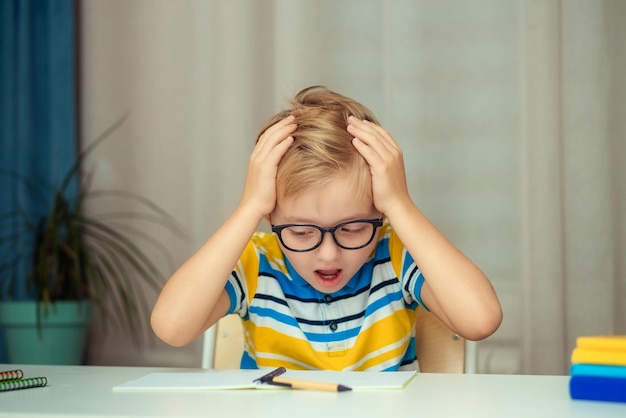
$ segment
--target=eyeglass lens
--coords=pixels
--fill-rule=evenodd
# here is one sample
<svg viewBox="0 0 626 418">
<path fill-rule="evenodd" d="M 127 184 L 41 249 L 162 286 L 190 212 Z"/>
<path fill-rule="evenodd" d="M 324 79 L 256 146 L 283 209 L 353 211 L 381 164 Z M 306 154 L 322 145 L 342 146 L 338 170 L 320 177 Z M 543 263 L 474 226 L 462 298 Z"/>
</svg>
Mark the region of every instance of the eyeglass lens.
<svg viewBox="0 0 626 418">
<path fill-rule="evenodd" d="M 338 245 L 347 249 L 354 249 L 362 247 L 368 244 L 374 236 L 375 228 L 372 223 L 356 221 L 344 224 L 340 226 L 332 232 L 335 240 Z M 323 239 L 323 231 L 318 227 L 307 225 L 294 225 L 282 229 L 280 233 L 283 244 L 288 248 L 298 251 L 303 251 L 315 248 Z"/>
</svg>

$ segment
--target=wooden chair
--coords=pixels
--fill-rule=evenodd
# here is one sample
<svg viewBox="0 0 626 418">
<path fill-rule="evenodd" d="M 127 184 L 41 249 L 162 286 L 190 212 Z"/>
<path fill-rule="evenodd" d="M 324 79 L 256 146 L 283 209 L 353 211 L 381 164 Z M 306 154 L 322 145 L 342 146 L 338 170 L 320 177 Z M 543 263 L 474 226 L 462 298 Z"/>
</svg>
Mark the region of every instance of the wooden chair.
<svg viewBox="0 0 626 418">
<path fill-rule="evenodd" d="M 421 372 L 430 373 L 475 373 L 475 354 L 473 342 L 466 341 L 448 329 L 438 318 L 423 309 L 419 309 L 416 324 L 416 348 L 418 355 Z M 217 324 L 205 333 L 203 345 L 202 368 L 228 369 L 237 369 L 242 355 L 244 342 L 243 331 L 240 318 L 236 315 L 228 315 L 220 320 Z"/>
<path fill-rule="evenodd" d="M 433 373 L 464 373 L 469 363 L 466 357 L 466 341 L 462 338 L 453 332 L 441 321 L 434 315 L 424 309 L 418 309 L 417 313 L 416 328 L 416 350 L 419 362 L 420 372 Z"/>
</svg>

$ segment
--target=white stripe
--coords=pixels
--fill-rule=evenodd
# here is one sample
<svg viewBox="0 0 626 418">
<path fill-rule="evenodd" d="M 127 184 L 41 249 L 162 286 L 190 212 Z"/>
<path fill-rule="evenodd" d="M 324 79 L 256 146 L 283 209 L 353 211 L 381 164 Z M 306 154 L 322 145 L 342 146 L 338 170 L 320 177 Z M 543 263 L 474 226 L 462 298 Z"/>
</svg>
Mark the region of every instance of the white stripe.
<svg viewBox="0 0 626 418">
<path fill-rule="evenodd" d="M 396 349 L 406 343 L 407 339 L 412 338 L 409 336 L 392 344 L 382 347 L 379 349 L 371 352 L 364 357 L 359 361 L 351 366 L 350 367 L 354 369 L 358 368 L 362 364 L 375 357 L 388 352 Z M 404 356 L 404 352 L 402 355 L 386 362 L 375 366 L 376 369 L 385 369 L 401 362 Z"/>
</svg>

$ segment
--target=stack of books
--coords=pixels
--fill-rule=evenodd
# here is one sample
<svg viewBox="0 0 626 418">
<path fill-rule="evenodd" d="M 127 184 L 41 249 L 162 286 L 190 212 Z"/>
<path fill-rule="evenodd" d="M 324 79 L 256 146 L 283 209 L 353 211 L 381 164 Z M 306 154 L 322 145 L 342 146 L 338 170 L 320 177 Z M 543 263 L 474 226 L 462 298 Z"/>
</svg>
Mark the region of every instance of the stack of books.
<svg viewBox="0 0 626 418">
<path fill-rule="evenodd" d="M 577 338 L 577 343 L 572 353 L 571 360 L 572 364 L 570 372 L 570 394 L 573 399 L 618 402 L 626 402 L 626 335 L 620 336 L 582 336 Z"/>
</svg>

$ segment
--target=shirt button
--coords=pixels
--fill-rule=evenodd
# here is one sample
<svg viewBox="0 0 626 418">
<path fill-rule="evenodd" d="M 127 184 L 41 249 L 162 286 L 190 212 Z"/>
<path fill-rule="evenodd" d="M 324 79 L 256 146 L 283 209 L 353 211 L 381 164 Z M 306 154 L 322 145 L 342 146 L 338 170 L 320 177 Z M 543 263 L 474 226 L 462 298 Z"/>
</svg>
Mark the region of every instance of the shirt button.
<svg viewBox="0 0 626 418">
<path fill-rule="evenodd" d="M 332 299 L 331 295 L 327 294 L 324 297 L 324 301 L 326 304 L 330 304 L 332 300 Z"/>
<path fill-rule="evenodd" d="M 337 323 L 334 321 L 330 323 L 329 327 L 331 331 L 336 331 L 338 327 Z"/>
</svg>

